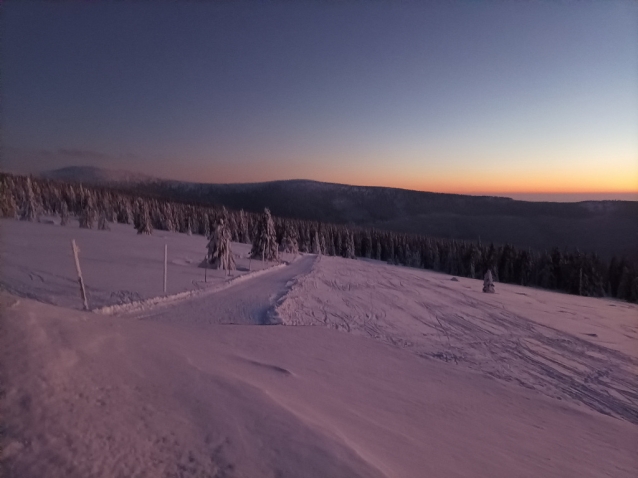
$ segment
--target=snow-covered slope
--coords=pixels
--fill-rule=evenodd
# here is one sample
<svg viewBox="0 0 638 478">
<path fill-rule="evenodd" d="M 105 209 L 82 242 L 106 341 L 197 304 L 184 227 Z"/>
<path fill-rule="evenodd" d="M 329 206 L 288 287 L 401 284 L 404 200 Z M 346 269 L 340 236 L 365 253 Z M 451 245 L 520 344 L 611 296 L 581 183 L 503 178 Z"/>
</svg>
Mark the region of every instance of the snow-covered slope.
<svg viewBox="0 0 638 478">
<path fill-rule="evenodd" d="M 549 396 L 585 405 L 595 410 L 638 424 L 638 305 L 612 300 L 579 297 L 505 284 L 497 284 L 497 294 L 482 294 L 482 281 L 464 278 L 451 279 L 449 275 L 415 269 L 399 268 L 372 261 L 347 261 L 322 256 L 310 274 L 300 279 L 278 307 L 279 318 L 287 325 L 321 325 L 376 339 L 405 349 L 419 356 L 433 358 L 476 370 L 502 380 L 514 382 Z"/>
<path fill-rule="evenodd" d="M 204 239 L 196 236 L 136 236 L 130 227 L 106 232 L 2 220 L 2 284 L 14 293 L 1 292 L 0 374 L 2 423 L 0 462 L 7 477 L 410 477 L 634 477 L 638 468 L 638 427 L 633 419 L 638 395 L 636 383 L 636 307 L 621 302 L 575 297 L 498 284 L 496 295 L 481 294 L 479 282 L 377 263 L 306 255 L 285 266 L 246 278 L 225 289 L 154 307 L 107 316 L 50 304 L 78 305 L 68 234 L 78 239 L 95 297 L 107 297 L 109 291 L 129 290 L 147 298 L 160 293 L 163 241 L 183 263 L 173 265 L 174 291 L 190 289 L 203 271 L 187 258 L 202 258 Z M 296 326 L 257 326 L 271 317 Z M 44 279 L 29 278 L 31 268 Z"/>
<path fill-rule="evenodd" d="M 140 236 L 131 225 L 110 224 L 111 231 L 80 229 L 76 220 L 64 227 L 57 225 L 57 220 L 51 219 L 41 224 L 2 218 L 0 222 L 0 261 L 2 265 L 0 284 L 3 288 L 17 294 L 53 304 L 76 308 L 82 307 L 70 241 L 74 238 L 80 249 L 80 260 L 91 309 L 157 297 L 163 295 L 164 245 L 168 246 L 167 295 L 219 286 L 222 282 L 269 267 L 275 264 L 248 260 L 250 245 L 233 243 L 232 250 L 236 257 L 237 270 L 229 276 L 222 270 L 206 270 L 201 266 L 206 252 L 206 238 L 198 235 L 189 236 L 165 231 L 156 231 L 150 236 Z M 292 256 L 283 253 L 282 260 L 293 260 Z"/>
</svg>

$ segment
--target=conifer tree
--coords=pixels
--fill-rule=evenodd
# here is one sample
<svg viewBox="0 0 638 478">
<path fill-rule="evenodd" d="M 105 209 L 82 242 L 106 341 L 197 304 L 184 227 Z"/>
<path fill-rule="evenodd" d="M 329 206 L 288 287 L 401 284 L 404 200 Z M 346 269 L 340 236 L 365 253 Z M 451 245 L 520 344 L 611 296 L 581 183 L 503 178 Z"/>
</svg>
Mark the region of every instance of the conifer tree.
<svg viewBox="0 0 638 478">
<path fill-rule="evenodd" d="M 320 255 L 322 253 L 318 232 L 315 230 L 314 232 L 311 249 L 311 253 Z"/>
<path fill-rule="evenodd" d="M 320 230 L 318 234 L 319 234 L 319 243 L 320 249 L 322 254 L 328 254 L 325 237 L 323 231 Z"/>
<path fill-rule="evenodd" d="M 211 234 L 212 230 L 210 217 L 208 213 L 205 213 L 203 219 L 202 224 L 203 222 L 203 235 L 207 238 L 209 238 Z"/>
<path fill-rule="evenodd" d="M 251 252 L 251 257 L 267 261 L 278 260 L 278 248 L 276 240 L 276 232 L 269 208 L 265 208 L 264 212 L 259 221 L 257 227 L 256 235 L 255 235 Z"/>
<path fill-rule="evenodd" d="M 355 254 L 354 237 L 351 231 L 346 230 L 344 234 L 345 236 L 343 242 L 343 249 L 342 256 L 346 258 L 355 259 Z"/>
<path fill-rule="evenodd" d="M 138 199 L 137 206 L 133 222 L 138 234 L 152 234 L 153 229 L 150 216 L 149 209 L 147 204 L 144 200 Z"/>
<path fill-rule="evenodd" d="M 66 201 L 63 200 L 61 203 L 60 210 L 60 225 L 65 227 L 68 223 L 69 219 L 69 212 L 68 207 Z"/>
<path fill-rule="evenodd" d="M 238 227 L 238 241 L 246 244 L 251 242 L 246 214 L 243 210 L 240 210 L 239 215 L 237 227 Z"/>
<path fill-rule="evenodd" d="M 15 201 L 13 195 L 13 185 L 11 181 L 7 179 L 2 186 L 0 192 L 0 217 L 11 218 L 16 218 L 17 214 L 17 209 Z"/>
<path fill-rule="evenodd" d="M 382 251 L 381 247 L 381 243 L 378 239 L 376 242 L 376 243 L 374 255 L 374 259 L 381 261 L 381 255 Z"/>
<path fill-rule="evenodd" d="M 110 230 L 110 227 L 108 226 L 107 215 L 106 211 L 101 211 L 98 218 L 98 230 Z"/>
<path fill-rule="evenodd" d="M 367 258 L 371 258 L 373 253 L 372 239 L 371 232 L 367 229 L 363 238 L 361 246 L 361 254 L 362 256 Z"/>
<path fill-rule="evenodd" d="M 82 228 L 92 229 L 94 227 L 96 218 L 96 213 L 93 202 L 93 199 L 90 191 L 83 190 L 82 194 L 81 203 L 81 208 L 79 218 L 79 227 Z"/>
<path fill-rule="evenodd" d="M 32 221 L 36 220 L 37 214 L 37 209 L 34 192 L 33 191 L 32 182 L 30 177 L 26 178 L 24 196 L 22 207 L 21 218 L 23 220 Z"/>
<path fill-rule="evenodd" d="M 484 277 L 484 281 L 483 290 L 484 293 L 494 293 L 495 289 L 493 280 L 491 270 L 488 269 Z"/>
<path fill-rule="evenodd" d="M 227 225 L 222 217 L 220 218 L 211 230 L 210 237 L 207 247 L 208 251 L 207 256 L 208 263 L 214 268 L 230 271 L 236 268 L 231 246 L 231 235 Z"/>
<path fill-rule="evenodd" d="M 290 224 L 286 223 L 284 226 L 284 230 L 280 247 L 280 250 L 283 252 L 293 254 L 298 254 L 299 251 L 297 239 L 297 234 L 294 229 Z"/>
</svg>

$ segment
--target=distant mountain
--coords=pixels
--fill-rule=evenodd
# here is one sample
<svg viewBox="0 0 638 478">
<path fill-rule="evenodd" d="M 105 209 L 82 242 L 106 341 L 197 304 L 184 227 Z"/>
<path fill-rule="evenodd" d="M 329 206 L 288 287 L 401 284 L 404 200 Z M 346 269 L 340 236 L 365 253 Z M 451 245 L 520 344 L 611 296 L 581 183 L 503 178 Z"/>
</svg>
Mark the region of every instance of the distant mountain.
<svg viewBox="0 0 638 478">
<path fill-rule="evenodd" d="M 400 232 L 424 234 L 436 237 L 512 244 L 519 247 L 531 247 L 535 249 L 567 248 L 596 253 L 607 259 L 614 255 L 624 255 L 638 261 L 638 201 L 588 201 L 575 203 L 529 202 L 500 197 L 434 193 L 383 187 L 354 186 L 305 180 L 293 180 L 240 184 L 205 184 L 155 179 L 147 176 L 136 180 L 134 175 L 97 169 L 87 174 L 86 168 L 65 168 L 48 174 L 64 171 L 57 179 L 89 181 L 83 178 L 91 176 L 96 183 L 109 183 L 144 194 L 186 202 L 195 202 L 206 205 L 224 205 L 229 208 L 258 212 L 267 206 L 277 216 L 336 223 L 346 223 Z"/>
<path fill-rule="evenodd" d="M 68 167 L 41 172 L 40 176 L 44 178 L 65 181 L 72 181 L 96 184 L 113 183 L 134 183 L 151 181 L 156 178 L 139 173 L 133 173 L 128 171 L 116 170 L 110 170 L 96 167 L 86 166 L 70 166 Z"/>
</svg>

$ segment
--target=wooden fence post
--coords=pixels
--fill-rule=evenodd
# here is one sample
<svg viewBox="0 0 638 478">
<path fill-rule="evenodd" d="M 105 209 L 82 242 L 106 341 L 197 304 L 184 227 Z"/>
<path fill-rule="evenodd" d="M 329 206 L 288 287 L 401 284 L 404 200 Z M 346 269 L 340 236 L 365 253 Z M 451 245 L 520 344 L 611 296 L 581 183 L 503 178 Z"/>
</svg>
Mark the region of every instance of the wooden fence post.
<svg viewBox="0 0 638 478">
<path fill-rule="evenodd" d="M 165 244 L 164 251 L 164 266 L 163 287 L 163 291 L 164 295 L 166 295 L 167 289 L 167 244 Z"/>
<path fill-rule="evenodd" d="M 81 297 L 83 301 L 84 309 L 89 310 L 85 287 L 81 270 L 80 265 L 78 254 L 79 253 L 79 249 L 75 242 L 74 238 L 71 242 L 72 245 L 72 249 L 74 257 L 76 269 L 78 275 L 78 279 L 80 287 Z"/>
</svg>

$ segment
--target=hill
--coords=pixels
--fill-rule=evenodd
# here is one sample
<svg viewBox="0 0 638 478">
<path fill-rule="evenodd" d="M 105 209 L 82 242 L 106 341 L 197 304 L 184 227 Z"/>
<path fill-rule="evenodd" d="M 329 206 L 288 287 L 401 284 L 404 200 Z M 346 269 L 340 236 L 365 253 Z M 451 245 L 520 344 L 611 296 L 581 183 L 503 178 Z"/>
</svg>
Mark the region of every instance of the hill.
<svg viewBox="0 0 638 478">
<path fill-rule="evenodd" d="M 383 187 L 355 186 L 304 180 L 293 180 L 238 184 L 209 184 L 184 182 L 122 175 L 95 168 L 65 168 L 45 173 L 45 177 L 115 185 L 141 193 L 187 202 L 196 202 L 207 205 L 223 205 L 229 208 L 257 212 L 268 206 L 276 216 L 343 224 L 349 224 L 450 239 L 477 240 L 537 249 L 567 248 L 596 253 L 607 260 L 615 255 L 638 260 L 638 201 L 590 201 L 570 203 L 520 201 L 502 197 L 434 193 Z"/>
<path fill-rule="evenodd" d="M 135 234 L 134 228 L 116 224 L 110 231 L 80 229 L 75 221 L 63 227 L 53 223 L 2 219 L 0 306 L 3 312 L 0 342 L 3 424 L 1 469 L 9 470 L 9 476 L 60 478 L 117 476 L 190 477 L 340 477 L 419 478 L 424 476 L 521 477 L 635 477 L 636 466 L 638 330 L 635 321 L 638 306 L 608 299 L 571 296 L 499 283 L 495 294 L 483 294 L 481 280 L 461 278 L 453 282 L 447 274 L 389 265 L 381 262 L 305 254 L 290 263 L 244 276 L 218 288 L 221 274 L 204 283 L 199 261 L 204 252 L 204 237 L 163 231 L 153 236 Z M 150 298 L 106 313 L 91 313 L 70 309 L 81 305 L 69 240 L 77 240 L 91 306 L 120 302 L 125 298 Z M 162 295 L 163 246 L 169 246 L 169 297 Z M 246 245 L 233 243 L 233 250 L 243 255 Z"/>
</svg>

